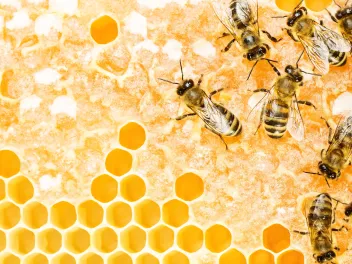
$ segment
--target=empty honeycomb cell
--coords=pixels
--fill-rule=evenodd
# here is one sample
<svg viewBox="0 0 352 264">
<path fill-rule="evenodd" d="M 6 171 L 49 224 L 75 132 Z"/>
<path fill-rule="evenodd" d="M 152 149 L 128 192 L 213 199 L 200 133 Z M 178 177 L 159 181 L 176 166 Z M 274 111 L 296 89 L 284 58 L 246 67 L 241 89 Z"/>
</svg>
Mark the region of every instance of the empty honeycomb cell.
<svg viewBox="0 0 352 264">
<path fill-rule="evenodd" d="M 136 226 L 129 226 L 129 227 L 122 231 L 120 237 L 121 235 L 121 244 L 124 249 L 131 253 L 135 253 L 139 252 L 145 247 L 146 239 L 146 235 L 145 231 L 140 228 Z"/>
<path fill-rule="evenodd" d="M 103 203 L 105 203 L 109 202 L 114 199 L 117 195 L 118 188 L 118 184 L 116 180 L 112 177 L 104 174 L 97 177 L 92 181 L 91 188 L 91 193 L 94 198 L 99 201 Z"/>
<path fill-rule="evenodd" d="M 35 201 L 36 202 L 31 202 L 25 205 L 24 209 L 23 210 L 23 220 L 26 225 L 31 228 L 34 229 L 40 228 L 42 226 L 47 223 L 48 217 L 48 213 L 47 209 L 44 205 L 40 203 Z"/>
<path fill-rule="evenodd" d="M 120 187 L 121 189 L 121 194 L 123 198 L 131 202 L 137 201 L 138 200 L 142 198 L 145 194 L 146 190 L 146 186 L 144 180 L 140 177 L 136 175 L 129 175 L 121 181 Z"/>
<path fill-rule="evenodd" d="M 60 249 L 62 245 L 62 236 L 60 232 L 53 228 L 48 228 L 50 229 L 42 230 L 38 235 L 38 247 L 44 252 L 48 254 L 53 254 L 60 250 Z"/>
<path fill-rule="evenodd" d="M 86 226 L 86 227 L 93 228 L 97 226 L 102 222 L 104 214 L 104 211 L 102 207 L 96 202 L 91 200 L 87 200 L 79 205 L 78 208 L 78 218 L 80 223 Z"/>
<path fill-rule="evenodd" d="M 300 0 L 289 0 L 291 1 L 285 0 L 277 0 L 275 1 L 277 6 L 281 9 L 285 11 L 291 12 L 292 11 L 293 11 L 296 6 L 302 1 Z"/>
<path fill-rule="evenodd" d="M 25 228 L 20 227 L 15 229 L 10 232 L 9 236 L 9 240 L 10 248 L 15 252 L 19 254 L 27 254 L 32 251 L 35 245 L 35 236 L 33 232 Z"/>
<path fill-rule="evenodd" d="M 105 162 L 106 170 L 112 174 L 117 176 L 121 176 L 127 173 L 131 170 L 133 159 L 131 154 L 127 151 L 120 149 L 113 149 L 107 156 Z"/>
<path fill-rule="evenodd" d="M 193 173 L 187 173 L 177 178 L 175 186 L 176 191 L 176 195 L 180 198 L 186 201 L 191 201 L 197 198 L 203 194 L 204 190 L 204 184 L 202 179 L 197 175 Z"/>
<path fill-rule="evenodd" d="M 27 177 L 23 176 L 17 176 L 9 181 L 8 186 L 8 194 L 12 200 L 16 202 L 16 203 L 23 204 L 25 203 L 33 197 L 34 193 L 34 189 L 32 184 Z"/>
<path fill-rule="evenodd" d="M 289 247 L 290 245 L 290 232 L 283 226 L 279 224 L 274 224 L 264 229 L 263 234 L 263 243 L 264 247 L 276 253 L 277 253 Z"/>
<path fill-rule="evenodd" d="M 106 211 L 107 216 L 107 222 L 111 225 L 118 228 L 121 228 L 125 226 L 131 221 L 132 217 L 132 211 L 131 207 L 127 203 L 121 202 L 115 202 L 108 207 Z"/>
<path fill-rule="evenodd" d="M 9 229 L 15 226 L 20 220 L 20 210 L 16 205 L 11 202 L 6 201 L 1 203 L 0 204 L 0 227 L 5 229 Z"/>
<path fill-rule="evenodd" d="M 98 249 L 100 252 L 107 253 L 111 252 L 116 249 L 116 248 L 118 244 L 118 239 L 117 235 L 114 230 L 108 227 L 104 227 L 95 231 L 93 235 L 93 243 L 94 247 Z"/>
<path fill-rule="evenodd" d="M 99 44 L 107 44 L 113 41 L 117 38 L 118 34 L 118 25 L 116 21 L 111 17 L 107 15 L 103 15 L 96 19 L 91 23 L 90 29 L 90 33 L 94 41 Z"/>
<path fill-rule="evenodd" d="M 206 230 L 205 235 L 205 237 L 206 247 L 212 252 L 218 253 L 223 251 L 227 249 L 230 245 L 231 244 L 232 236 L 230 232 L 225 226 L 218 224 L 216 224 Z"/>
<path fill-rule="evenodd" d="M 90 237 L 89 233 L 85 230 L 81 228 L 75 228 L 75 229 L 68 231 L 65 235 L 64 244 L 65 242 L 65 248 L 66 248 L 73 253 L 77 254 L 82 253 L 89 248 L 90 244 Z"/>
<path fill-rule="evenodd" d="M 117 252 L 112 255 L 109 256 L 107 264 L 131 264 L 133 263 L 131 257 L 127 254 L 126 253 L 121 251 L 122 252 Z"/>
<path fill-rule="evenodd" d="M 45 255 L 38 253 L 33 253 L 33 254 L 26 256 L 23 262 L 23 264 L 47 264 L 49 263 L 48 259 Z"/>
<path fill-rule="evenodd" d="M 6 195 L 5 188 L 5 184 L 3 180 L 1 178 L 0 181 L 0 200 L 3 200 L 4 199 Z"/>
<path fill-rule="evenodd" d="M 2 231 L 0 229 L 0 253 L 6 246 L 6 234 Z"/>
<path fill-rule="evenodd" d="M 84 255 L 79 259 L 79 264 L 104 264 L 104 261 L 101 256 L 98 255 L 94 253 L 88 253 Z"/>
<path fill-rule="evenodd" d="M 120 129 L 119 140 L 120 144 L 126 148 L 133 150 L 136 150 L 140 148 L 144 143 L 146 139 L 146 133 L 143 127 L 139 124 L 135 122 L 129 122 Z"/>
<path fill-rule="evenodd" d="M 203 243 L 203 231 L 199 228 L 193 225 L 183 227 L 181 230 L 180 229 L 177 235 L 177 243 L 179 247 L 185 251 L 192 253 L 197 251 L 202 247 Z"/>
<path fill-rule="evenodd" d="M 318 12 L 322 11 L 329 6 L 332 2 L 332 0 L 318 0 L 320 1 L 314 0 L 305 0 L 306 7 L 313 11 Z"/>
<path fill-rule="evenodd" d="M 249 264 L 274 264 L 275 262 L 274 260 L 274 256 L 269 252 L 265 250 L 257 250 L 250 255 L 249 260 Z"/>
<path fill-rule="evenodd" d="M 144 253 L 137 257 L 136 262 L 136 264 L 159 264 L 159 260 L 154 256 L 148 253 Z"/>
<path fill-rule="evenodd" d="M 76 261 L 74 257 L 67 253 L 61 253 L 57 255 L 51 260 L 51 264 L 76 264 Z"/>
<path fill-rule="evenodd" d="M 4 252 L 4 253 L 0 255 L 0 263 L 5 264 L 20 264 L 20 259 L 16 256 L 10 253 Z"/>
<path fill-rule="evenodd" d="M 57 227 L 62 229 L 66 229 L 73 225 L 76 222 L 77 216 L 75 207 L 71 204 L 65 201 L 62 201 L 57 203 L 52 206 L 50 212 L 51 212 L 50 217 L 52 223 Z"/>
<path fill-rule="evenodd" d="M 149 228 L 155 225 L 160 219 L 160 208 L 158 204 L 153 201 L 149 199 L 142 201 L 139 203 L 134 207 L 135 211 L 135 219 L 137 223 L 146 228 Z"/>
<path fill-rule="evenodd" d="M 189 210 L 188 205 L 183 202 L 176 199 L 174 199 L 165 203 L 162 208 L 162 217 L 164 222 L 174 227 L 178 227 L 182 225 L 188 221 L 189 217 Z"/>
<path fill-rule="evenodd" d="M 180 252 L 174 250 L 165 255 L 163 259 L 163 264 L 188 264 L 190 263 L 188 258 L 187 257 L 187 256 Z"/>
<path fill-rule="evenodd" d="M 246 264 L 246 259 L 244 255 L 239 251 L 233 248 L 234 249 L 231 249 L 222 254 L 219 259 L 219 264 L 235 264 L 233 263 L 240 264 Z"/>
<path fill-rule="evenodd" d="M 0 150 L 0 176 L 2 176 L 6 178 L 8 178 L 12 176 L 17 174 L 20 170 L 20 160 L 19 158 L 13 151 L 9 150 Z"/>
<path fill-rule="evenodd" d="M 280 254 L 277 260 L 277 264 L 304 264 L 304 254 L 296 250 L 289 250 Z"/>
<path fill-rule="evenodd" d="M 162 253 L 169 249 L 173 244 L 174 242 L 174 234 L 173 230 L 168 227 L 164 225 L 160 225 L 149 231 L 148 236 L 148 240 L 150 248 L 157 252 Z"/>
</svg>

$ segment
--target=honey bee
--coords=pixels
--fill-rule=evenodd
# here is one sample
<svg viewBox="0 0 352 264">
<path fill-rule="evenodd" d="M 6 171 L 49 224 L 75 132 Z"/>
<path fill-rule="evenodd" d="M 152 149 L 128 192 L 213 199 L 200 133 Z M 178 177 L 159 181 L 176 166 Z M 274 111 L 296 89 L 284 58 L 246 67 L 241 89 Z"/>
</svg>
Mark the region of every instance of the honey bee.
<svg viewBox="0 0 352 264">
<path fill-rule="evenodd" d="M 177 94 L 182 97 L 185 103 L 192 113 L 185 114 L 176 118 L 176 120 L 181 120 L 189 116 L 198 115 L 202 119 L 205 124 L 205 128 L 209 130 L 220 137 L 228 150 L 228 147 L 222 136 L 230 137 L 239 135 L 242 130 L 242 126 L 238 118 L 232 113 L 220 104 L 213 102 L 212 96 L 224 89 L 215 90 L 210 93 L 209 96 L 200 87 L 202 80 L 202 75 L 197 84 L 191 79 L 185 79 L 184 81 L 183 74 L 182 64 L 180 60 L 180 65 L 182 78 L 182 82 L 178 83 L 160 78 L 158 79 L 163 81 L 178 85 L 177 90 Z"/>
<path fill-rule="evenodd" d="M 242 56 L 250 61 L 256 61 L 253 66 L 248 76 L 247 80 L 248 80 L 257 63 L 261 60 L 265 60 L 269 62 L 277 62 L 272 60 L 263 57 L 270 51 L 270 46 L 266 43 L 265 43 L 260 34 L 261 32 L 267 35 L 270 40 L 274 42 L 278 42 L 282 39 L 276 39 L 275 37 L 271 36 L 269 32 L 263 30 L 261 31 L 259 27 L 258 16 L 258 2 L 256 9 L 256 18 L 252 8 L 249 2 L 251 0 L 232 0 L 229 2 L 225 0 L 213 1 L 212 6 L 216 15 L 222 24 L 225 26 L 229 33 L 223 33 L 222 37 L 231 35 L 233 38 L 221 52 L 225 52 L 229 50 L 233 43 L 237 41 L 244 53 Z"/>
<path fill-rule="evenodd" d="M 294 10 L 290 16 L 280 16 L 281 18 L 288 17 L 287 22 L 287 26 L 290 28 L 285 28 L 289 36 L 296 42 L 301 42 L 311 62 L 320 73 L 327 74 L 329 70 L 329 64 L 337 66 L 342 66 L 346 61 L 346 52 L 351 51 L 351 46 L 349 42 L 336 32 L 327 28 L 321 23 L 316 22 L 313 18 L 309 16 L 306 8 L 301 6 L 303 0 L 302 0 Z"/>
</svg>

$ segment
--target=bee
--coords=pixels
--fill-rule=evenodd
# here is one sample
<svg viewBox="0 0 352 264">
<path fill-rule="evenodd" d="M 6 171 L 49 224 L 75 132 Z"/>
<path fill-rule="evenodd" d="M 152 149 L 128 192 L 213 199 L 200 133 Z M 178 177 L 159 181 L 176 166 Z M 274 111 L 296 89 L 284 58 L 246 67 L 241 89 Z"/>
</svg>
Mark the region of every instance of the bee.
<svg viewBox="0 0 352 264">
<path fill-rule="evenodd" d="M 249 78 L 257 63 L 261 60 L 265 60 L 269 62 L 277 62 L 263 57 L 270 51 L 270 47 L 262 38 L 260 34 L 261 32 L 267 35 L 270 40 L 274 42 L 278 42 L 282 39 L 276 39 L 275 37 L 271 36 L 269 32 L 263 30 L 261 31 L 259 27 L 258 16 L 258 3 L 257 1 L 256 18 L 252 8 L 249 3 L 250 0 L 231 0 L 229 3 L 225 0 L 221 0 L 219 1 L 213 2 L 212 6 L 215 13 L 221 23 L 225 26 L 229 33 L 223 33 L 222 37 L 231 35 L 233 38 L 221 52 L 225 52 L 229 50 L 234 42 L 238 42 L 243 51 L 243 57 L 250 61 L 255 61 L 255 62 L 248 76 L 247 81 Z"/>
<path fill-rule="evenodd" d="M 298 63 L 303 54 L 303 51 L 296 64 L 296 67 L 289 65 L 285 67 L 285 73 L 283 76 L 274 65 L 271 65 L 278 76 L 271 89 L 260 89 L 254 90 L 255 93 L 260 92 L 264 92 L 265 94 L 262 98 L 253 108 L 249 116 L 256 112 L 260 113 L 260 121 L 256 131 L 257 132 L 262 124 L 263 123 L 267 135 L 272 138 L 278 139 L 284 136 L 287 129 L 296 140 L 302 140 L 304 137 L 304 123 L 299 108 L 299 104 L 307 105 L 316 108 L 310 101 L 302 101 L 297 99 L 297 94 L 299 87 L 303 85 L 303 73 L 314 75 L 318 75 L 316 74 L 306 72 L 298 68 Z"/>
<path fill-rule="evenodd" d="M 339 178 L 341 174 L 341 170 L 352 164 L 352 159 L 351 161 L 352 153 L 352 113 L 346 113 L 340 120 L 334 134 L 332 134 L 332 129 L 327 121 L 325 120 L 326 124 L 329 129 L 329 139 L 328 141 L 329 145 L 328 150 L 322 149 L 321 154 L 321 161 L 319 161 L 318 166 L 319 172 L 306 172 L 304 173 L 315 174 L 320 175 L 324 177 L 329 186 L 328 180 L 335 180 Z"/>
<path fill-rule="evenodd" d="M 191 79 L 184 79 L 183 74 L 182 64 L 180 60 L 180 65 L 182 78 L 182 82 L 178 83 L 160 78 L 158 79 L 163 81 L 178 85 L 176 92 L 180 96 L 182 97 L 185 103 L 192 113 L 185 114 L 176 118 L 176 120 L 181 120 L 189 116 L 198 115 L 202 119 L 205 124 L 205 128 L 218 135 L 225 145 L 227 151 L 228 147 L 222 136 L 239 136 L 242 130 L 242 126 L 238 118 L 226 108 L 219 104 L 213 102 L 212 97 L 224 89 L 215 90 L 210 93 L 209 96 L 200 87 L 202 80 L 202 75 L 197 84 Z"/>
<path fill-rule="evenodd" d="M 337 33 L 325 27 L 322 22 L 318 23 L 313 18 L 309 16 L 306 8 L 301 6 L 303 0 L 302 0 L 294 10 L 290 16 L 280 16 L 281 18 L 288 17 L 287 22 L 287 26 L 290 28 L 285 28 L 289 36 L 296 42 L 301 42 L 311 62 L 320 73 L 327 74 L 329 70 L 329 65 L 341 66 L 346 63 L 346 53 L 352 49 L 350 43 Z"/>
</svg>

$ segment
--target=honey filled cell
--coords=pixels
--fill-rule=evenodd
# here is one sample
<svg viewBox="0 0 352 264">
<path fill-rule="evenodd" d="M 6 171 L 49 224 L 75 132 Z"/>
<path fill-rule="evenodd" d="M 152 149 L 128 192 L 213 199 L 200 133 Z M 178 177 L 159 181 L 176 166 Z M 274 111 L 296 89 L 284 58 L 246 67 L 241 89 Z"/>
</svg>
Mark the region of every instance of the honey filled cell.
<svg viewBox="0 0 352 264">
<path fill-rule="evenodd" d="M 97 18 L 91 23 L 90 28 L 90 33 L 95 42 L 99 44 L 107 44 L 113 41 L 117 38 L 118 34 L 118 25 L 115 19 L 108 15 L 104 15 Z"/>
<path fill-rule="evenodd" d="M 49 262 L 48 258 L 44 255 L 40 253 L 33 253 L 29 255 L 27 255 L 24 259 L 23 264 L 48 264 Z"/>
<path fill-rule="evenodd" d="M 11 177 L 18 173 L 20 170 L 20 160 L 18 156 L 13 151 L 9 150 L 0 150 L 0 176 L 7 178 Z"/>
<path fill-rule="evenodd" d="M 52 264 L 76 264 L 76 262 L 75 258 L 71 255 L 67 253 L 63 252 L 64 253 L 60 253 L 54 256 L 51 261 Z"/>
<path fill-rule="evenodd" d="M 285 249 L 290 246 L 290 232 L 286 228 L 279 224 L 274 224 L 264 229 L 263 234 L 263 243 L 264 247 L 276 253 L 277 253 Z"/>
<path fill-rule="evenodd" d="M 35 201 L 30 203 L 26 204 L 23 210 L 23 216 L 22 218 L 25 224 L 29 227 L 33 229 L 37 229 L 47 223 L 48 219 L 48 211 L 46 207 L 42 204 L 38 202 Z"/>
<path fill-rule="evenodd" d="M 127 254 L 125 252 L 119 251 L 109 256 L 108 259 L 107 263 L 110 264 L 132 264 L 132 258 Z"/>
<path fill-rule="evenodd" d="M 66 232 L 64 239 L 64 244 L 66 249 L 75 254 L 79 254 L 84 252 L 89 248 L 90 244 L 90 237 L 89 233 L 85 230 L 81 228 L 75 228 Z"/>
<path fill-rule="evenodd" d="M 9 238 L 9 244 L 11 249 L 18 254 L 24 255 L 27 254 L 33 250 L 35 245 L 35 236 L 33 232 L 27 229 L 20 227 L 21 228 L 16 228 L 10 231 Z"/>
<path fill-rule="evenodd" d="M 78 263 L 81 264 L 104 264 L 104 261 L 102 257 L 94 253 L 88 253 L 82 256 L 81 256 Z"/>
<path fill-rule="evenodd" d="M 148 240 L 150 248 L 157 252 L 162 253 L 169 249 L 174 243 L 174 231 L 170 228 L 164 225 L 154 227 L 152 230 L 149 231 L 148 236 Z"/>
<path fill-rule="evenodd" d="M 147 253 L 145 253 L 140 255 L 139 255 L 136 260 L 136 264 L 158 264 L 161 262 L 159 262 L 158 258 L 157 258 L 151 254 Z"/>
</svg>

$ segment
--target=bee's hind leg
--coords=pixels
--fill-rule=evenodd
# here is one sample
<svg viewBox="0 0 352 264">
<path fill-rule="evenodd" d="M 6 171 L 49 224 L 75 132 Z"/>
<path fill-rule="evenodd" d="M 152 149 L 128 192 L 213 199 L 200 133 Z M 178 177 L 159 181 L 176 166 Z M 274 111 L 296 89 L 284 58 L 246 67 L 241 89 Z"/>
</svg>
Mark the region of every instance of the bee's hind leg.
<svg viewBox="0 0 352 264">
<path fill-rule="evenodd" d="M 220 39 L 228 36 L 232 34 L 225 32 L 223 32 L 222 36 L 221 36 L 216 39 Z"/>
<path fill-rule="evenodd" d="M 218 93 L 224 90 L 225 89 L 221 88 L 220 89 L 212 91 L 209 95 L 209 99 L 212 100 L 212 96 L 213 96 Z"/>
<path fill-rule="evenodd" d="M 268 31 L 262 30 L 262 34 L 263 33 L 273 42 L 278 42 L 282 40 L 282 37 L 278 39 L 272 36 Z"/>
<path fill-rule="evenodd" d="M 308 232 L 301 231 L 295 230 L 292 231 L 301 235 L 307 235 L 310 233 Z"/>
<path fill-rule="evenodd" d="M 197 114 L 193 113 L 187 113 L 189 114 L 185 114 L 175 118 L 177 121 L 181 120 L 189 116 L 193 116 Z"/>
<path fill-rule="evenodd" d="M 315 105 L 312 103 L 308 101 L 307 101 L 300 100 L 296 102 L 299 104 L 303 104 L 304 105 L 311 106 L 316 110 L 317 109 Z"/>
<path fill-rule="evenodd" d="M 203 74 L 202 73 L 198 81 L 197 86 L 201 86 L 200 85 L 202 82 L 203 78 Z"/>
<path fill-rule="evenodd" d="M 224 144 L 225 144 L 226 150 L 228 150 L 228 146 L 223 137 L 221 136 L 223 135 L 218 134 L 218 135 Z"/>
<path fill-rule="evenodd" d="M 232 45 L 236 40 L 235 38 L 231 40 L 224 49 L 221 50 L 221 52 L 226 52 L 230 49 Z"/>
<path fill-rule="evenodd" d="M 331 127 L 327 120 L 323 117 L 320 118 L 323 119 L 325 122 L 329 130 L 328 143 L 331 144 L 333 139 L 332 136 L 333 138 L 333 132 Z"/>
<path fill-rule="evenodd" d="M 337 232 L 343 231 L 341 230 L 344 229 L 347 231 L 348 231 L 348 228 L 344 226 L 339 227 L 341 228 L 332 228 L 332 231 Z"/>
</svg>

